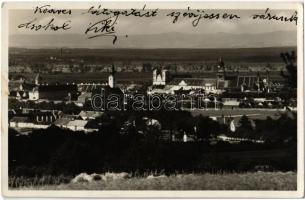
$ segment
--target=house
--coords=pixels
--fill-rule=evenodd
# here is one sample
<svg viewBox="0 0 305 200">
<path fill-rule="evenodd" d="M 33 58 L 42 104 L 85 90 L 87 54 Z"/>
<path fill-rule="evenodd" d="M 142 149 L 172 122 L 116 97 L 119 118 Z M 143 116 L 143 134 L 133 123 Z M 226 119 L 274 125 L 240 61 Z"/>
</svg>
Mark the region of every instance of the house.
<svg viewBox="0 0 305 200">
<path fill-rule="evenodd" d="M 77 84 L 78 90 L 80 92 L 83 94 L 85 93 L 90 94 L 92 94 L 92 91 L 97 90 L 99 90 L 107 84 L 105 83 L 96 83 L 92 82 L 94 83 L 81 83 Z"/>
<path fill-rule="evenodd" d="M 74 119 L 68 118 L 60 118 L 58 119 L 54 122 L 55 127 L 56 126 L 62 128 L 67 128 L 67 124 Z"/>
<path fill-rule="evenodd" d="M 98 124 L 93 120 L 83 120 L 71 118 L 67 118 L 63 117 L 64 118 L 57 119 L 54 123 L 55 126 L 65 129 L 68 129 L 74 131 L 83 131 L 86 133 L 95 132 L 93 131 L 98 131 Z"/>
<path fill-rule="evenodd" d="M 60 117 L 61 113 L 61 111 L 44 111 L 28 110 L 24 110 L 23 108 L 22 112 L 17 114 L 16 112 L 11 114 L 10 118 L 11 118 L 9 123 L 10 127 L 15 128 L 23 128 L 40 129 L 44 129 L 49 127 L 54 121 Z"/>
<path fill-rule="evenodd" d="M 77 92 L 77 85 L 73 84 L 67 85 L 39 85 L 35 87 L 30 91 L 29 92 L 29 100 L 37 100 L 41 99 L 52 100 L 71 101 Z"/>
<path fill-rule="evenodd" d="M 16 116 L 14 117 L 10 120 L 9 125 L 12 128 L 32 128 L 34 127 L 34 123 L 32 122 L 28 116 Z"/>
<path fill-rule="evenodd" d="M 85 127 L 88 122 L 87 120 L 72 120 L 74 121 L 69 121 L 66 126 L 69 129 L 73 131 L 84 131 L 85 129 Z"/>
<path fill-rule="evenodd" d="M 214 94 L 220 92 L 217 90 L 216 83 L 217 83 L 216 79 L 208 78 L 174 78 L 174 79 L 165 85 L 163 86 L 159 85 L 150 87 L 148 91 L 148 94 L 167 94 L 186 93 L 184 92 L 189 93 L 193 91 L 197 91 L 200 90 L 207 94 L 214 93 Z"/>
<path fill-rule="evenodd" d="M 96 119 L 96 118 L 100 117 L 104 114 L 103 112 L 93 111 L 82 111 L 79 113 L 79 117 L 84 120 Z"/>
<path fill-rule="evenodd" d="M 231 143 L 249 142 L 256 143 L 265 143 L 265 141 L 260 139 L 252 139 L 248 138 L 232 137 L 228 136 L 224 134 L 221 134 L 217 136 L 217 140 L 220 141 L 225 141 Z"/>
<path fill-rule="evenodd" d="M 219 89 L 218 91 L 219 81 L 220 83 L 218 75 L 214 77 L 206 78 L 208 77 L 193 77 L 188 74 L 169 74 L 169 71 L 164 69 L 163 69 L 158 68 L 153 70 L 153 82 L 152 86 L 148 89 L 147 93 L 150 94 L 174 94 L 178 91 L 180 92 L 185 91 L 189 92 L 193 90 L 203 90 L 206 94 L 213 93 L 219 93 L 220 91 Z M 223 80 L 222 85 L 227 85 L 227 81 Z"/>
<path fill-rule="evenodd" d="M 239 107 L 240 103 L 240 101 L 236 98 L 222 98 L 222 103 L 224 108 L 228 107 L 229 108 Z"/>
<path fill-rule="evenodd" d="M 59 112 L 51 111 L 53 112 L 49 111 L 40 112 L 42 111 L 38 112 L 36 112 L 32 113 L 33 117 L 35 121 L 35 123 L 40 124 L 51 124 L 57 119 L 60 117 L 60 113 Z"/>
<path fill-rule="evenodd" d="M 21 80 L 10 80 L 9 83 L 9 97 L 19 99 L 19 100 L 24 99 L 28 99 L 29 97 L 29 91 L 31 91 L 35 85 L 26 83 L 24 79 L 19 79 Z"/>
<path fill-rule="evenodd" d="M 201 89 L 205 91 L 205 93 L 215 93 L 217 92 L 216 87 L 216 79 L 210 78 L 175 78 L 170 82 L 167 84 L 172 87 L 171 88 L 170 90 L 174 91 L 181 90 L 192 90 Z"/>
<path fill-rule="evenodd" d="M 87 126 L 89 121 L 85 120 L 72 120 L 74 121 L 69 121 L 66 126 L 69 129 L 73 131 L 84 131 L 86 133 L 95 132 L 93 131 L 98 131 L 98 129 L 89 127 Z"/>
<path fill-rule="evenodd" d="M 75 104 L 79 106 L 83 106 L 84 105 L 86 101 L 90 100 L 92 96 L 92 93 L 90 92 L 82 92 L 78 97 L 76 102 L 75 100 Z"/>
</svg>

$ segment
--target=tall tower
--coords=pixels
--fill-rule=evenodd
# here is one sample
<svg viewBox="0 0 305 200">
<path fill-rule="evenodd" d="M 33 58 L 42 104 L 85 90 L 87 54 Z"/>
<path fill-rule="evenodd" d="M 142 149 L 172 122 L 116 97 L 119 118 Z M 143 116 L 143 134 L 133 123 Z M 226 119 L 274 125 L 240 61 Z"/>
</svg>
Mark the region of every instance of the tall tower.
<svg viewBox="0 0 305 200">
<path fill-rule="evenodd" d="M 217 78 L 223 80 L 225 80 L 225 68 L 224 63 L 222 59 L 223 58 L 219 58 L 217 68 Z"/>
<path fill-rule="evenodd" d="M 153 85 L 165 85 L 166 83 L 166 75 L 167 71 L 163 69 L 162 70 L 159 68 L 157 68 L 153 70 Z"/>
<path fill-rule="evenodd" d="M 114 88 L 115 86 L 115 72 L 114 65 L 112 65 L 112 69 L 111 73 L 108 78 L 108 84 L 110 88 Z"/>
<path fill-rule="evenodd" d="M 270 76 L 268 68 L 266 72 L 267 73 L 266 82 L 266 90 L 268 94 L 270 91 L 270 85 L 271 87 L 270 82 Z"/>
<path fill-rule="evenodd" d="M 260 74 L 258 70 L 257 74 L 257 78 L 256 83 L 258 93 L 259 92 L 261 88 L 260 79 Z"/>
<path fill-rule="evenodd" d="M 40 73 L 38 73 L 35 78 L 35 85 L 39 85 L 41 80 L 41 78 L 39 74 Z"/>
<path fill-rule="evenodd" d="M 226 76 L 225 72 L 225 68 L 224 63 L 222 60 L 222 58 L 219 58 L 217 68 L 217 75 L 216 73 L 217 79 L 217 88 L 219 88 L 221 84 L 222 85 L 224 86 L 225 76 Z"/>
</svg>

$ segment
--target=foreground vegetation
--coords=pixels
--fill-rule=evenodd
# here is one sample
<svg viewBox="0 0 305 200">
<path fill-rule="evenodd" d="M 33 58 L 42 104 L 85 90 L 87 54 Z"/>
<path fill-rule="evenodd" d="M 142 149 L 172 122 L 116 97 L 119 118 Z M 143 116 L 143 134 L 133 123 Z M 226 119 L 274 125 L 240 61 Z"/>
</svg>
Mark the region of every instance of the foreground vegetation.
<svg viewBox="0 0 305 200">
<path fill-rule="evenodd" d="M 170 175 L 174 173 L 216 173 L 220 171 L 245 173 L 254 171 L 261 166 L 267 166 L 267 171 L 295 171 L 297 166 L 296 119 L 283 116 L 275 120 L 271 119 L 256 121 L 256 126 L 252 127 L 251 121 L 244 117 L 240 120 L 241 125 L 231 136 L 255 139 L 264 139 L 265 143 L 260 144 L 248 142 L 242 142 L 235 144 L 217 140 L 216 136 L 220 133 L 228 132 L 227 127 L 206 117 L 199 116 L 195 117 L 185 112 L 167 113 L 167 116 L 161 112 L 148 115 L 137 113 L 132 120 L 130 114 L 119 113 L 113 114 L 113 120 L 102 121 L 103 126 L 97 132 L 89 134 L 67 130 L 52 126 L 47 129 L 34 130 L 28 135 L 21 135 L 13 129 L 9 129 L 9 175 L 18 177 L 53 176 L 74 176 L 82 172 L 91 173 L 97 172 L 101 173 L 109 171 L 116 172 L 138 173 L 141 177 L 145 172 L 156 171 L 160 174 Z M 164 129 L 176 134 L 177 138 L 185 133 L 195 135 L 198 139 L 191 142 L 172 142 L 169 134 L 163 132 L 156 126 L 148 126 L 140 123 L 143 116 L 159 120 Z M 125 126 L 125 121 L 134 121 L 138 126 Z M 197 130 L 193 131 L 196 124 Z"/>
<path fill-rule="evenodd" d="M 205 174 L 183 174 L 166 176 L 152 177 L 151 176 L 145 177 L 134 177 L 125 179 L 107 180 L 108 181 L 100 180 L 89 182 L 63 183 L 49 183 L 38 180 L 47 180 L 47 177 L 37 178 L 35 183 L 23 186 L 16 183 L 17 180 L 21 183 L 22 179 L 16 179 L 16 177 L 10 177 L 10 182 L 12 185 L 15 180 L 15 185 L 15 189 L 58 190 L 297 190 L 297 176 L 295 172 L 288 172 L 284 173 L 280 172 L 255 172 L 253 173 L 223 173 L 213 174 L 209 173 Z M 54 181 L 56 179 L 63 181 L 67 181 L 69 177 L 53 177 Z"/>
</svg>

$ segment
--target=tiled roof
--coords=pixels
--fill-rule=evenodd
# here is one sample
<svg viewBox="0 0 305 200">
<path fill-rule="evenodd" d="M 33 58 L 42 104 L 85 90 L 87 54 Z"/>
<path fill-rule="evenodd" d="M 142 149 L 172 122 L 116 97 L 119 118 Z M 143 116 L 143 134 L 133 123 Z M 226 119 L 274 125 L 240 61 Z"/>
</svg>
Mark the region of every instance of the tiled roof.
<svg viewBox="0 0 305 200">
<path fill-rule="evenodd" d="M 24 122 L 30 122 L 30 119 L 28 117 L 24 117 L 17 116 L 13 117 L 10 121 L 11 122 L 17 122 L 15 123 Z"/>
<path fill-rule="evenodd" d="M 20 86 L 22 83 L 21 83 L 18 81 L 19 82 L 15 81 L 9 81 L 9 85 L 8 83 L 9 89 L 11 91 L 15 91 L 19 90 Z"/>
<path fill-rule="evenodd" d="M 9 89 L 11 91 L 19 91 L 20 89 L 21 84 L 23 89 L 23 90 L 28 91 L 34 89 L 32 88 L 36 86 L 35 85 L 26 83 L 23 83 L 19 81 L 9 81 L 9 85 L 8 83 Z"/>
<path fill-rule="evenodd" d="M 64 118 L 59 118 L 61 119 L 57 119 L 54 123 L 55 125 L 64 126 L 62 125 L 67 125 L 71 120 L 72 119 Z"/>
<path fill-rule="evenodd" d="M 89 98 L 93 95 L 92 94 L 91 92 L 87 92 L 80 94 L 78 97 L 78 99 L 82 99 Z"/>
<path fill-rule="evenodd" d="M 89 111 L 81 111 L 79 114 L 80 117 L 92 118 L 96 118 L 102 116 L 103 112 Z"/>
<path fill-rule="evenodd" d="M 106 87 L 102 85 L 92 84 L 84 84 L 82 85 L 78 85 L 79 92 L 80 91 L 82 91 L 91 92 L 95 90 L 102 90 L 100 89 Z"/>
<path fill-rule="evenodd" d="M 85 127 L 88 122 L 87 120 L 73 120 L 75 121 L 71 121 L 66 125 L 69 126 L 74 126 L 81 127 Z"/>
<path fill-rule="evenodd" d="M 48 92 L 65 91 L 77 91 L 77 85 L 40 85 L 38 86 L 39 92 Z"/>
<path fill-rule="evenodd" d="M 216 81 L 218 80 L 211 78 L 175 78 L 167 85 L 177 85 L 182 81 L 184 81 L 187 85 L 192 86 L 204 86 L 205 84 L 209 84 L 216 85 Z"/>
</svg>

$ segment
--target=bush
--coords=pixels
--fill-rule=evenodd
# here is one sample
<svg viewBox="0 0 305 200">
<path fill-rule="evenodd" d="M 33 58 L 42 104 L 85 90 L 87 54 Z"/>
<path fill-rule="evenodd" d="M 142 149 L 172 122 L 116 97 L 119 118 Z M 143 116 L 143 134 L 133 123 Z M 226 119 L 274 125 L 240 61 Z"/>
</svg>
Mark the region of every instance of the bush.
<svg viewBox="0 0 305 200">
<path fill-rule="evenodd" d="M 97 173 L 109 171 L 118 172 L 144 173 L 152 171 L 164 171 L 164 173 L 181 172 L 205 172 L 218 170 L 237 171 L 247 171 L 252 170 L 258 165 L 270 165 L 270 169 L 281 170 L 296 170 L 296 120 L 283 116 L 278 120 L 269 119 L 268 124 L 262 122 L 257 124 L 256 129 L 251 131 L 254 134 L 259 134 L 269 140 L 264 144 L 242 143 L 234 145 L 222 142 L 212 146 L 201 141 L 186 143 L 164 141 L 159 139 L 159 137 L 152 137 L 150 133 L 145 136 L 136 134 L 134 130 L 127 134 L 121 135 L 115 126 L 111 125 L 103 128 L 101 133 L 99 132 L 88 134 L 61 129 L 53 126 L 44 130 L 34 130 L 33 133 L 27 136 L 18 134 L 12 130 L 9 131 L 9 175 L 24 176 L 62 175 L 74 175 L 82 172 L 93 173 Z M 209 125 L 208 130 L 215 135 L 215 129 L 218 125 L 206 118 L 198 117 L 197 119 L 202 125 L 197 129 L 202 135 L 202 139 L 208 140 L 210 134 L 203 131 L 206 123 Z M 263 132 L 265 126 L 272 124 L 278 125 L 270 131 Z M 249 126 L 246 122 L 243 129 Z M 116 123 L 122 123 L 117 120 Z M 162 119 L 165 121 L 169 119 Z"/>
</svg>

